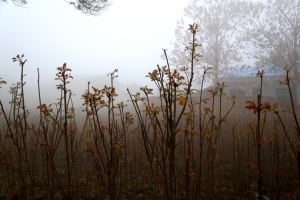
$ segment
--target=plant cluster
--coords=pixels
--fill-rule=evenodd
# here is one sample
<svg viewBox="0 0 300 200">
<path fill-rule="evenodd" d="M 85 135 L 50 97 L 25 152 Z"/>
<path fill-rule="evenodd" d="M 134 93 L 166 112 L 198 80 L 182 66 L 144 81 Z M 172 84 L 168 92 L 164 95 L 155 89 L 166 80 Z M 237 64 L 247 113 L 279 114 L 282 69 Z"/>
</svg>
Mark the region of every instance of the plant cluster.
<svg viewBox="0 0 300 200">
<path fill-rule="evenodd" d="M 118 95 L 114 85 L 118 70 L 109 73 L 110 84 L 100 89 L 87 83 L 87 90 L 82 94 L 83 106 L 82 114 L 78 116 L 73 105 L 74 94 L 68 87 L 73 77 L 66 63 L 57 68 L 56 79 L 58 83 L 55 87 L 61 92 L 56 103 L 47 105 L 43 103 L 38 72 L 39 120 L 31 120 L 31 111 L 26 108 L 24 67 L 26 62 L 23 55 L 14 57 L 13 61 L 18 62 L 21 68 L 21 80 L 10 87 L 11 100 L 9 107 L 4 107 L 0 99 L 0 199 L 171 199 L 295 199 L 299 196 L 300 180 L 299 112 L 294 104 L 290 87 L 290 70 L 286 67 L 286 79 L 280 83 L 288 86 L 291 98 L 291 107 L 287 109 L 270 100 L 262 99 L 262 85 L 265 71 L 258 71 L 257 76 L 260 81 L 260 92 L 258 96 L 241 99 L 234 96 L 228 97 L 225 93 L 226 83 L 219 83 L 207 89 L 203 87 L 205 78 L 212 68 L 203 67 L 202 82 L 199 89 L 194 86 L 195 65 L 201 57 L 198 51 L 199 44 L 195 36 L 198 31 L 198 24 L 190 24 L 189 31 L 193 39 L 186 48 L 189 55 L 190 64 L 179 69 L 172 69 L 166 50 L 164 53 L 167 64 L 156 68 L 145 76 L 155 83 L 159 96 L 153 96 L 153 89 L 146 86 L 140 88 L 140 92 L 133 94 L 127 89 L 129 96 L 128 105 L 124 102 L 117 103 L 115 99 Z M 83 126 L 77 125 L 83 121 Z"/>
</svg>

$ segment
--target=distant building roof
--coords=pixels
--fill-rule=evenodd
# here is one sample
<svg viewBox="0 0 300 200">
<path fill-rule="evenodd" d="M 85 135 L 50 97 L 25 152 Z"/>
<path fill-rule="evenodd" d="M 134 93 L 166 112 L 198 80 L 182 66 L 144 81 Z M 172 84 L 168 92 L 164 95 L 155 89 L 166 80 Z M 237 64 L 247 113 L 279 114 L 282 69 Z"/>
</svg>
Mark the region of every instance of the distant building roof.
<svg viewBox="0 0 300 200">
<path fill-rule="evenodd" d="M 225 79 L 235 77 L 255 77 L 258 71 L 266 70 L 265 71 L 265 76 L 280 76 L 284 74 L 284 70 L 282 67 L 274 66 L 267 66 L 263 67 L 255 68 L 250 68 L 242 70 L 236 69 L 231 69 L 227 71 L 228 72 L 222 75 L 224 76 L 221 76 L 221 79 Z"/>
</svg>

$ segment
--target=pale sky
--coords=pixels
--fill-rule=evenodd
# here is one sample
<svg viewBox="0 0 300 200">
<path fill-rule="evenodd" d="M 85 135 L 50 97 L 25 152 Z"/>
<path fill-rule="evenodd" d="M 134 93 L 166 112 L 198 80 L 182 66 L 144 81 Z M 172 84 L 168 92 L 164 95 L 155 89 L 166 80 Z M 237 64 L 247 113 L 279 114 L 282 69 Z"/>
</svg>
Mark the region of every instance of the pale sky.
<svg viewBox="0 0 300 200">
<path fill-rule="evenodd" d="M 163 65 L 166 63 L 159 57 L 162 53 L 162 48 L 171 49 L 170 42 L 175 40 L 174 33 L 176 22 L 183 14 L 183 10 L 188 1 L 184 0 L 114 0 L 112 5 L 99 16 L 88 16 L 76 10 L 63 0 L 33 0 L 25 8 L 15 7 L 10 0 L 7 4 L 0 0 L 0 43 L 1 47 L 0 62 L 0 77 L 5 78 L 9 76 L 15 80 L 19 80 L 20 73 L 18 65 L 10 60 L 18 54 L 24 54 L 28 61 L 25 70 L 27 81 L 37 81 L 36 69 L 40 68 L 41 79 L 50 80 L 55 79 L 56 68 L 65 62 L 73 70 L 74 80 L 76 79 L 76 74 L 84 74 L 88 75 L 103 74 L 119 69 L 119 80 L 129 83 L 135 82 L 147 86 L 148 79 L 144 77 L 148 72 L 153 70 L 157 64 Z"/>
</svg>

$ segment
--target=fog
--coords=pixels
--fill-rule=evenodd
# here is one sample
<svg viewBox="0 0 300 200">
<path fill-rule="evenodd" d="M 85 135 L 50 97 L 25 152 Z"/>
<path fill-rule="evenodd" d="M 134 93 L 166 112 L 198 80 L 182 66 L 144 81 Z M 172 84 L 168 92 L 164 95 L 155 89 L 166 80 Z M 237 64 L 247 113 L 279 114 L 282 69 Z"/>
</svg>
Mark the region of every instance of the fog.
<svg viewBox="0 0 300 200">
<path fill-rule="evenodd" d="M 41 83 L 48 84 L 55 79 L 56 68 L 66 62 L 68 67 L 72 69 L 75 83 L 78 77 L 102 77 L 115 69 L 119 69 L 117 82 L 121 85 L 128 85 L 143 86 L 152 84 L 145 76 L 148 72 L 155 68 L 157 64 L 162 65 L 166 63 L 160 57 L 163 48 L 170 49 L 170 42 L 175 39 L 174 32 L 176 21 L 183 13 L 183 9 L 187 2 L 179 0 L 151 1 L 129 0 L 125 1 L 117 0 L 105 11 L 98 16 L 88 16 L 76 10 L 63 0 L 45 1 L 33 1 L 24 7 L 17 7 L 11 2 L 5 3 L 0 0 L 0 42 L 2 50 L 0 56 L 0 77 L 7 81 L 7 85 L 1 89 L 1 97 L 8 93 L 8 86 L 20 80 L 20 68 L 17 63 L 13 63 L 11 58 L 19 54 L 24 54 L 27 61 L 24 70 L 27 90 L 31 85 L 36 87 L 37 75 L 37 68 L 39 68 Z M 55 82 L 50 88 L 55 89 Z M 97 85 L 100 89 L 103 85 Z"/>
<path fill-rule="evenodd" d="M 296 2 L 288 0 L 241 1 L 231 0 L 196 0 L 188 2 L 181 0 L 146 1 L 142 0 L 117 0 L 98 16 L 88 16 L 76 10 L 64 0 L 34 0 L 23 8 L 13 5 L 12 0 L 0 0 L 0 117 L 0 199 L 156 199 L 298 199 L 300 195 L 300 109 L 299 86 L 300 46 L 300 11 Z M 165 67 L 166 61 L 162 59 L 163 49 L 168 49 L 170 68 Z M 156 85 L 146 76 L 147 72 Z M 20 75 L 23 68 L 26 76 Z"/>
</svg>

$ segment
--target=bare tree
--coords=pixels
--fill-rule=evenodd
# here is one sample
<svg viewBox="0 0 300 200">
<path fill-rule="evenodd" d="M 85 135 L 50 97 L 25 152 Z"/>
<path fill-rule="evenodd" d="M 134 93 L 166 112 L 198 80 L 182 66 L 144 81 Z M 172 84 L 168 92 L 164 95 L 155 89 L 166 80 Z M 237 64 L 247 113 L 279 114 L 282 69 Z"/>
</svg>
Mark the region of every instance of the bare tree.
<svg viewBox="0 0 300 200">
<path fill-rule="evenodd" d="M 300 8 L 297 1 L 283 0 L 268 0 L 264 1 L 259 1 L 252 4 L 251 15 L 249 19 L 249 23 L 248 36 L 247 40 L 250 41 L 253 46 L 252 56 L 258 60 L 258 66 L 270 66 L 273 71 L 277 69 L 278 71 L 278 66 L 283 67 L 285 66 L 293 68 L 292 72 L 294 75 L 294 81 L 291 82 L 293 96 L 295 104 L 297 101 L 297 83 L 299 84 L 300 54 Z"/>
<path fill-rule="evenodd" d="M 232 68 L 242 61 L 243 57 L 240 50 L 243 49 L 242 27 L 246 13 L 245 10 L 247 3 L 246 1 L 220 0 L 192 0 L 184 10 L 186 17 L 192 19 L 195 23 L 199 24 L 199 32 L 196 37 L 202 43 L 202 49 L 201 53 L 204 57 L 200 60 L 205 64 L 212 66 L 214 70 L 213 82 L 216 83 L 223 74 L 230 68 Z M 186 60 L 184 53 L 178 50 L 188 41 L 187 34 L 186 32 L 182 32 L 184 25 L 184 18 L 178 21 L 176 30 L 175 31 L 177 41 L 172 44 L 176 50 L 172 51 L 173 55 L 171 59 L 173 65 L 185 65 L 182 61 Z"/>
</svg>

